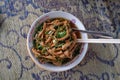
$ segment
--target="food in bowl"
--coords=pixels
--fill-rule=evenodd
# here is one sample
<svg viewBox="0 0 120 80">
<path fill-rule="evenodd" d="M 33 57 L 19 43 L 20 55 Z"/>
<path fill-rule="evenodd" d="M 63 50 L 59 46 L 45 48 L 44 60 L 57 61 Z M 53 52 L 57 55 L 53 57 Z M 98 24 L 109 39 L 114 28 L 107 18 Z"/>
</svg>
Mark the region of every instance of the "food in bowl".
<svg viewBox="0 0 120 80">
<path fill-rule="evenodd" d="M 75 58 L 76 55 L 79 54 L 79 51 L 81 47 L 81 44 L 79 44 L 75 41 L 77 41 L 77 38 L 81 38 L 81 36 L 79 32 L 76 32 L 72 30 L 73 26 L 75 29 L 76 25 L 73 22 L 64 18 L 58 17 L 59 18 L 54 18 L 48 19 L 40 24 L 38 26 L 35 31 L 33 41 L 33 46 L 32 51 L 35 56 L 38 60 L 39 61 L 42 63 L 49 63 L 59 66 L 64 64 Z"/>
<path fill-rule="evenodd" d="M 46 13 L 38 17 L 32 24 L 28 33 L 27 38 L 27 45 L 28 53 L 31 58 L 35 63 L 37 66 L 41 68 L 49 71 L 58 72 L 65 71 L 70 69 L 74 67 L 80 63 L 84 57 L 87 51 L 88 47 L 88 43 L 79 44 L 81 45 L 79 46 L 77 42 L 76 44 L 77 46 L 73 53 L 72 58 L 62 59 L 62 64 L 58 64 L 61 66 L 56 66 L 56 64 L 54 64 L 51 62 L 45 61 L 47 62 L 40 62 L 40 57 L 38 60 L 37 58 L 33 52 L 32 53 L 32 48 L 34 48 L 34 47 L 33 43 L 36 41 L 34 41 L 35 36 L 37 33 L 39 29 L 39 26 L 49 19 L 60 18 L 66 19 L 73 22 L 78 29 L 85 30 L 85 28 L 81 21 L 77 18 L 71 14 L 66 12 L 60 11 L 53 11 Z M 82 39 L 88 39 L 87 34 L 85 33 L 74 33 L 77 34 L 77 38 L 78 36 Z M 68 48 L 69 49 L 71 46 Z"/>
</svg>

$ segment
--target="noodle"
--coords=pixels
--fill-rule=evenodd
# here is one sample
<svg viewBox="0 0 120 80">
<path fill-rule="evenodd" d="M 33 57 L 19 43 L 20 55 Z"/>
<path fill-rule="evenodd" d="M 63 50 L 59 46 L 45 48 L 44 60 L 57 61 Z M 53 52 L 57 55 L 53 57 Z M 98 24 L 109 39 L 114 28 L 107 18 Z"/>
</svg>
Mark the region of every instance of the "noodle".
<svg viewBox="0 0 120 80">
<path fill-rule="evenodd" d="M 76 43 L 77 37 L 76 32 L 74 32 L 70 29 L 73 27 L 75 27 L 75 25 L 70 21 L 66 19 L 60 18 L 56 18 L 52 19 L 49 19 L 44 22 L 39 26 L 40 28 L 40 29 L 36 31 L 34 38 L 34 45 L 32 49 L 33 54 L 34 52 L 35 57 L 37 57 L 39 61 L 43 63 L 47 63 L 47 62 L 51 63 L 55 65 L 61 65 L 66 62 L 64 61 L 66 60 L 72 60 L 75 56 L 72 55 L 74 54 L 76 47 L 79 45 L 77 44 Z"/>
</svg>

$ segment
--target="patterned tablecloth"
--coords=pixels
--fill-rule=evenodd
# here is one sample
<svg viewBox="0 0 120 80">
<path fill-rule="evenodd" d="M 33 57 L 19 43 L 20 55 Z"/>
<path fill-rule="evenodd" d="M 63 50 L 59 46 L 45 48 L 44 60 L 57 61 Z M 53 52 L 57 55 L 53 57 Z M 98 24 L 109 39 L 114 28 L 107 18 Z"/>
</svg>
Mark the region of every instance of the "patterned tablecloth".
<svg viewBox="0 0 120 80">
<path fill-rule="evenodd" d="M 55 10 L 60 10 L 65 11 L 71 13 L 77 17 L 82 21 L 85 26 L 87 30 L 99 31 L 103 31 L 114 34 L 114 38 L 120 38 L 120 0 L 0 0 L 0 80 L 120 80 L 120 49 L 120 45 L 118 44 L 89 44 L 89 48 L 85 58 L 84 59 L 79 65 L 72 69 L 64 72 L 51 72 L 38 68 L 33 62 L 29 56 L 28 53 L 26 46 L 26 39 L 29 28 L 33 21 L 39 16 L 45 13 Z M 90 36 L 88 37 L 97 38 L 94 36 Z"/>
</svg>

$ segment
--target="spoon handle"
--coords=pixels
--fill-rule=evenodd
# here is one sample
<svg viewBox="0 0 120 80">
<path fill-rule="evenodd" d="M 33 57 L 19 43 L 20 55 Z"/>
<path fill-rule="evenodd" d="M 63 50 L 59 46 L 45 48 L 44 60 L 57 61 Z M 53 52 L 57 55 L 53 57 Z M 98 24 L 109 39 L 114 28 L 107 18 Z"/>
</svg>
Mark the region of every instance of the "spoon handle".
<svg viewBox="0 0 120 80">
<path fill-rule="evenodd" d="M 112 36 L 111 38 L 112 34 L 103 32 L 90 31 L 89 31 L 77 29 L 78 28 L 72 28 L 72 30 L 79 31 L 84 33 L 88 33 L 96 36 L 109 39 L 113 38 Z"/>
<path fill-rule="evenodd" d="M 80 43 L 119 43 L 120 45 L 120 39 L 77 39 L 77 42 Z"/>
</svg>

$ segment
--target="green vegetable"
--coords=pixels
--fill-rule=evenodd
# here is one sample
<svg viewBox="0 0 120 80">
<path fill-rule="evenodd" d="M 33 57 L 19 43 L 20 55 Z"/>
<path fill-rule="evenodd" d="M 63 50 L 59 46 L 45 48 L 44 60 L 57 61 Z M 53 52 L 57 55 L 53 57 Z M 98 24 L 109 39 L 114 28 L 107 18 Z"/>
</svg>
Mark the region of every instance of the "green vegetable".
<svg viewBox="0 0 120 80">
<path fill-rule="evenodd" d="M 65 36 L 66 35 L 66 31 L 65 30 L 63 31 L 57 32 L 56 36 L 57 38 L 61 38 Z"/>
<path fill-rule="evenodd" d="M 41 24 L 36 28 L 34 36 L 35 38 L 35 35 L 39 32 L 37 31 L 42 31 L 43 27 L 43 23 Z"/>
<path fill-rule="evenodd" d="M 43 27 L 43 23 L 41 24 L 37 27 L 37 31 L 42 31 Z"/>
<path fill-rule="evenodd" d="M 36 47 L 36 40 L 33 40 L 33 46 Z"/>
<path fill-rule="evenodd" d="M 46 48 L 45 46 L 42 50 L 42 53 L 45 53 L 46 52 Z"/>
<path fill-rule="evenodd" d="M 61 47 L 65 44 L 63 43 L 62 43 L 57 46 L 60 47 Z"/>
<path fill-rule="evenodd" d="M 66 43 L 59 43 L 61 44 L 57 44 L 56 43 L 55 48 L 61 47 Z"/>
<path fill-rule="evenodd" d="M 50 31 L 46 31 L 45 34 L 48 34 L 49 32 Z"/>
<path fill-rule="evenodd" d="M 39 44 L 37 48 L 40 50 L 42 50 L 44 48 Z"/>
</svg>

